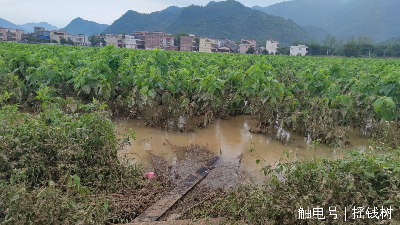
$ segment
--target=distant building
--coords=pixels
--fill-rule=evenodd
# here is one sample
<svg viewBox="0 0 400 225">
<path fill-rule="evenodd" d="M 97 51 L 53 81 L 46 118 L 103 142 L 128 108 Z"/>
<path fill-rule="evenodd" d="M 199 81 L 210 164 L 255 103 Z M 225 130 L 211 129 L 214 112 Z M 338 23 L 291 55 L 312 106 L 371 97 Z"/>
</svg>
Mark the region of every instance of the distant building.
<svg viewBox="0 0 400 225">
<path fill-rule="evenodd" d="M 68 39 L 68 35 L 66 31 L 55 30 L 51 30 L 53 31 L 50 31 L 50 39 L 52 40 L 56 40 L 59 44 L 62 39 L 68 40 L 66 39 Z"/>
<path fill-rule="evenodd" d="M 206 38 L 202 38 L 204 37 L 200 38 L 199 47 L 199 52 L 206 52 L 208 53 L 217 52 L 218 46 L 218 42 L 216 39 Z"/>
<path fill-rule="evenodd" d="M 296 46 L 291 46 L 290 49 L 290 55 L 293 56 L 297 56 L 298 54 L 302 54 L 300 55 L 305 56 L 308 51 L 307 50 L 308 47 L 304 45 L 300 45 Z"/>
<path fill-rule="evenodd" d="M 36 35 L 48 35 L 48 36 L 50 35 L 50 31 L 47 30 L 43 27 L 36 27 L 35 25 L 34 30 L 34 32 L 32 32 Z"/>
<path fill-rule="evenodd" d="M 229 48 L 231 51 L 231 53 L 237 53 L 239 49 L 239 46 L 233 41 L 229 41 L 225 42 L 224 46 Z"/>
<path fill-rule="evenodd" d="M 145 35 L 145 49 L 151 49 L 160 48 L 162 44 L 162 39 L 160 34 L 158 33 L 149 33 Z"/>
<path fill-rule="evenodd" d="M 195 35 L 191 34 L 187 36 L 180 36 L 180 51 L 194 51 L 196 47 Z"/>
<path fill-rule="evenodd" d="M 136 31 L 133 35 L 136 39 L 136 49 L 145 49 L 145 35 L 149 33 L 148 31 Z"/>
<path fill-rule="evenodd" d="M 105 37 L 106 43 L 106 45 L 113 45 L 117 48 L 125 48 L 125 40 L 124 35 L 120 34 L 119 35 L 111 34 L 106 34 L 106 39 Z"/>
<path fill-rule="evenodd" d="M 179 51 L 179 46 L 171 46 L 167 48 L 167 50 L 174 51 Z"/>
<path fill-rule="evenodd" d="M 2 27 L 0 27 L 0 41 L 7 41 L 7 29 Z"/>
<path fill-rule="evenodd" d="M 68 38 L 72 40 L 73 41 L 75 45 L 80 46 L 90 46 L 91 44 L 91 43 L 88 36 L 83 34 L 78 34 L 74 35 L 68 35 Z"/>
<path fill-rule="evenodd" d="M 266 48 L 265 48 L 268 52 L 269 54 L 273 53 L 275 55 L 278 49 L 279 41 L 277 40 L 267 40 L 266 44 Z"/>
<path fill-rule="evenodd" d="M 21 42 L 23 34 L 24 34 L 24 30 L 16 29 L 6 28 L 0 27 L 0 41 L 17 42 Z"/>
<path fill-rule="evenodd" d="M 219 47 L 217 50 L 217 53 L 232 53 L 231 49 L 225 46 L 221 46 L 223 47 Z"/>
<path fill-rule="evenodd" d="M 94 35 L 93 38 L 94 42 L 95 41 L 94 43 L 98 42 L 96 43 L 98 44 L 92 45 L 92 44 L 91 42 L 91 46 L 95 46 L 102 47 L 103 45 L 102 41 L 103 42 L 105 38 L 103 35 Z"/>
<path fill-rule="evenodd" d="M 134 36 L 136 35 L 125 35 L 125 48 L 134 49 L 138 48 L 137 47 L 137 41 L 138 39 Z"/>
<path fill-rule="evenodd" d="M 224 38 L 220 38 L 218 41 L 218 47 L 222 47 L 225 46 L 225 45 L 228 41 L 228 39 Z"/>
<path fill-rule="evenodd" d="M 242 39 L 241 42 L 240 46 L 239 47 L 239 53 L 242 54 L 246 54 L 246 53 L 250 47 L 253 47 L 255 51 L 254 53 L 257 54 L 258 52 L 258 50 L 259 46 L 255 40 L 246 40 Z"/>
<path fill-rule="evenodd" d="M 37 35 L 43 34 L 40 32 L 43 32 L 47 30 L 43 27 L 36 27 L 35 25 L 34 30 L 34 34 Z"/>
<path fill-rule="evenodd" d="M 174 46 L 174 37 L 170 36 L 163 36 L 162 39 L 162 49 L 167 50 L 171 49 L 169 48 L 172 47 Z"/>
<path fill-rule="evenodd" d="M 154 33 L 149 33 L 145 34 L 145 49 L 152 49 L 159 48 L 163 48 L 163 37 L 169 37 L 172 35 L 168 33 L 158 32 L 152 32 Z M 167 42 L 167 39 L 166 40 Z"/>
<path fill-rule="evenodd" d="M 35 25 L 34 30 L 33 34 L 37 37 L 37 38 L 46 40 L 50 40 L 50 31 L 47 30 L 43 27 L 36 27 Z"/>
</svg>

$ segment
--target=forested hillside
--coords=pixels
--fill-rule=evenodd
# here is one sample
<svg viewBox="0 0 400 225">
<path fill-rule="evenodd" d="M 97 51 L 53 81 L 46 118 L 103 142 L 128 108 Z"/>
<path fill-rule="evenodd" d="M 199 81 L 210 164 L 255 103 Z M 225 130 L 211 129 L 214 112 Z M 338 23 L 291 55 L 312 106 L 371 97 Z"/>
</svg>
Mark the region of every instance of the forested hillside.
<svg viewBox="0 0 400 225">
<path fill-rule="evenodd" d="M 8 28 L 21 29 L 19 26 L 4 19 L 0 18 L 0 27 Z"/>
<path fill-rule="evenodd" d="M 385 41 L 378 43 L 380 44 L 387 45 L 400 44 L 400 37 L 394 37 L 396 38 L 392 38 Z"/>
<path fill-rule="evenodd" d="M 112 23 L 108 28 L 104 30 L 104 33 L 113 33 L 117 34 L 120 33 L 124 33 L 129 34 L 135 31 L 140 31 L 144 30 L 152 32 L 153 31 L 166 31 L 166 27 L 168 26 L 176 20 L 181 11 L 180 7 L 172 6 L 164 10 L 148 14 L 136 12 L 131 10 L 127 11 L 124 15 Z"/>
<path fill-rule="evenodd" d="M 70 34 L 84 34 L 89 35 L 102 33 L 109 25 L 105 24 L 98 24 L 98 23 L 82 19 L 83 18 L 78 17 L 70 22 L 65 28 L 61 28 L 61 30 L 65 30 L 66 31 Z"/>
<path fill-rule="evenodd" d="M 148 14 L 143 14 L 133 11 L 129 11 L 106 29 L 103 33 L 124 33 L 128 34 L 138 30 L 157 31 L 162 31 L 172 33 L 186 32 L 201 36 L 213 38 L 226 38 L 237 41 L 244 39 L 254 39 L 261 42 L 267 39 L 278 39 L 282 45 L 290 45 L 296 40 L 301 40 L 305 41 L 313 39 L 304 29 L 292 21 L 279 17 L 267 15 L 257 10 L 253 10 L 234 0 L 228 0 L 220 2 L 211 2 L 205 6 L 198 6 L 192 5 L 184 8 L 170 7 L 165 10 Z"/>
<path fill-rule="evenodd" d="M 18 25 L 26 32 L 34 32 L 34 27 L 43 27 L 47 30 L 56 30 L 60 29 L 46 22 L 41 22 L 39 23 L 27 23 L 22 25 Z"/>
<path fill-rule="evenodd" d="M 400 36 L 400 26 L 398 22 L 400 18 L 400 5 L 398 0 L 351 0 L 344 2 L 340 0 L 294 0 L 275 4 L 267 7 L 254 6 L 253 8 L 264 12 L 268 14 L 279 16 L 292 20 L 301 25 L 314 25 L 328 30 L 330 34 L 345 38 L 349 38 L 353 35 L 367 35 L 377 42 L 386 40 L 395 37 Z"/>
<path fill-rule="evenodd" d="M 279 3 L 271 5 L 267 7 L 254 6 L 253 9 L 259 10 L 271 15 L 280 16 L 289 19 L 291 19 L 300 25 L 320 25 L 321 18 L 325 18 L 327 14 L 331 15 L 330 14 L 341 8 L 344 3 L 340 0 L 294 0 L 290 1 L 286 1 Z"/>
<path fill-rule="evenodd" d="M 203 36 L 217 38 L 228 38 L 233 40 L 248 39 L 254 39 L 260 41 L 264 41 L 267 39 L 278 39 L 282 45 L 290 45 L 296 40 L 307 40 L 311 38 L 304 29 L 292 21 L 278 17 L 267 15 L 247 7 L 236 1 L 232 1 L 228 0 L 223 2 L 211 2 L 205 7 L 192 5 L 183 9 L 177 20 L 169 26 L 166 30 L 171 33 L 186 32 L 197 34 Z"/>
</svg>

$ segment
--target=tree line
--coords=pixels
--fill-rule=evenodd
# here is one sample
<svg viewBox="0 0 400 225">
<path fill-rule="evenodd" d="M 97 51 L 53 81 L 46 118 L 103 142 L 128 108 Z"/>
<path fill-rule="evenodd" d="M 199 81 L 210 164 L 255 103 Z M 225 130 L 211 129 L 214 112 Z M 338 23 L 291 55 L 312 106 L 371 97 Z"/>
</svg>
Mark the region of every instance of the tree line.
<svg viewBox="0 0 400 225">
<path fill-rule="evenodd" d="M 368 57 L 372 58 L 383 57 L 400 57 L 400 43 L 388 44 L 374 44 L 369 36 L 362 35 L 357 37 L 357 38 L 353 36 L 349 41 L 345 42 L 343 38 L 339 39 L 332 35 L 327 35 L 323 42 L 319 43 L 316 41 L 312 41 L 308 43 L 297 41 L 294 42 L 293 45 L 303 44 L 308 46 L 307 51 L 308 51 L 307 55 L 314 56 L 335 56 L 358 57 Z M 278 48 L 277 54 L 282 55 L 289 55 L 290 51 L 290 46 L 283 46 Z"/>
</svg>

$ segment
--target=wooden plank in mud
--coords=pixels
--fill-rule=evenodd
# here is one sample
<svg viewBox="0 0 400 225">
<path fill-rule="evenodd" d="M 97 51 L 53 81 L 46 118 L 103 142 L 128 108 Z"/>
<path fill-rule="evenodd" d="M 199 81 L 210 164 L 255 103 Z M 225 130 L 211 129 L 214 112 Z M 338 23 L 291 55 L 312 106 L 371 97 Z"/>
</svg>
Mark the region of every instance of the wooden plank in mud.
<svg viewBox="0 0 400 225">
<path fill-rule="evenodd" d="M 210 172 L 217 163 L 221 157 L 216 156 L 210 161 L 205 165 L 199 169 L 189 177 L 179 186 L 170 192 L 160 200 L 150 207 L 143 213 L 133 220 L 133 223 L 146 222 L 151 222 L 155 221 L 159 218 L 177 201 L 182 197 L 200 181 Z"/>
<path fill-rule="evenodd" d="M 206 219 L 193 220 L 195 221 L 189 220 L 176 220 L 164 221 L 144 222 L 134 223 L 124 224 L 127 225 L 212 225 L 218 225 L 226 218 L 204 218 Z"/>
</svg>

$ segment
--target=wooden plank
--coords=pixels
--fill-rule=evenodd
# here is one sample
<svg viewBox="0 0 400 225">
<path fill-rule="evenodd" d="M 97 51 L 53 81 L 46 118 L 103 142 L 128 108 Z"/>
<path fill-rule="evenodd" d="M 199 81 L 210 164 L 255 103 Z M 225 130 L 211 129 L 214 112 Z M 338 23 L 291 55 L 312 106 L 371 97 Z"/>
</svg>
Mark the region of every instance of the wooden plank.
<svg viewBox="0 0 400 225">
<path fill-rule="evenodd" d="M 180 220 L 162 221 L 146 222 L 134 223 L 124 224 L 127 225 L 212 225 L 218 225 L 226 218 L 204 218 L 206 219 L 192 220 Z"/>
<path fill-rule="evenodd" d="M 158 219 L 174 204 L 200 181 L 204 178 L 217 163 L 221 157 L 216 156 L 209 162 L 198 170 L 188 178 L 179 186 L 170 192 L 160 200 L 150 207 L 144 212 L 132 221 L 133 223 L 144 222 L 152 222 Z"/>
</svg>

